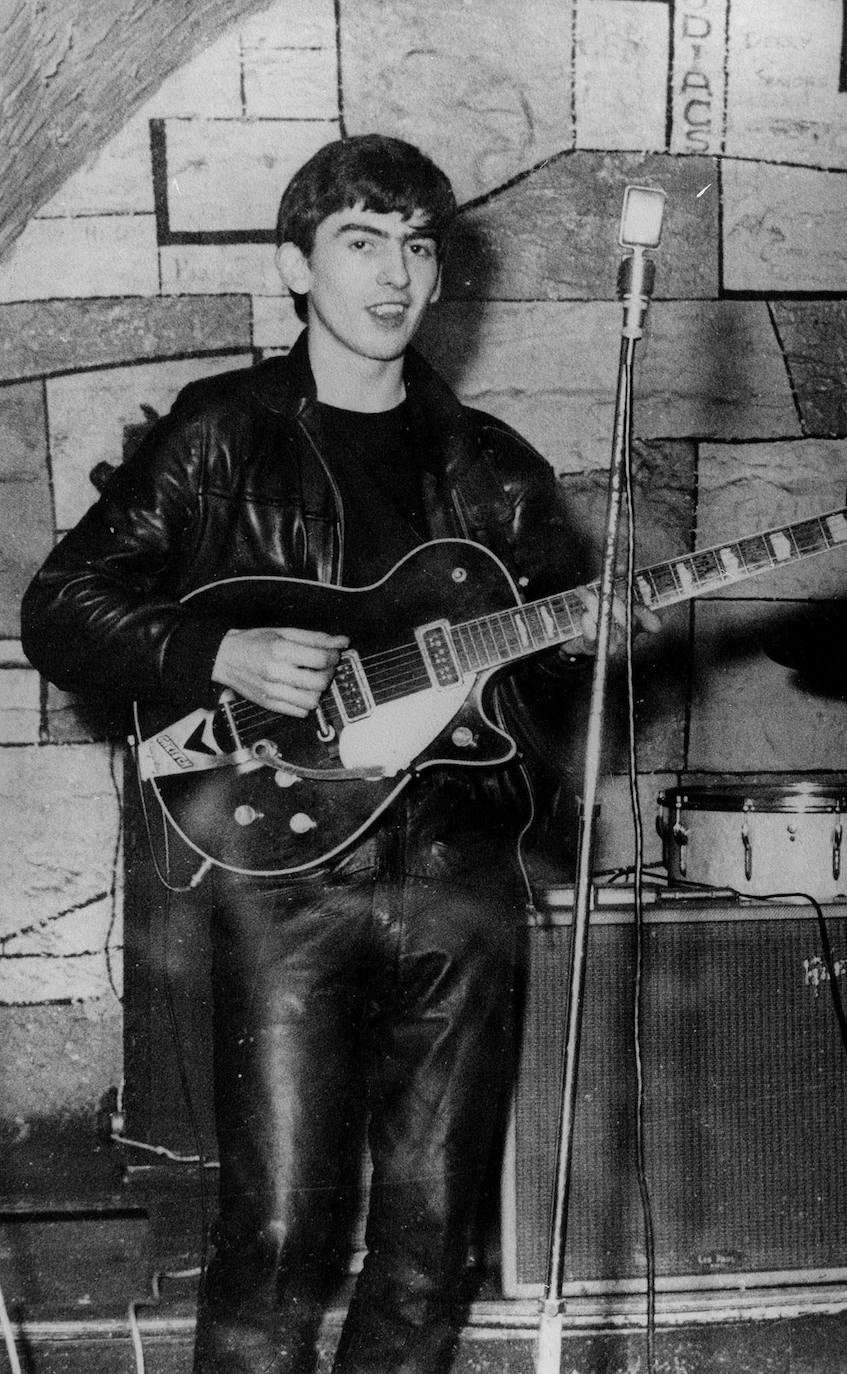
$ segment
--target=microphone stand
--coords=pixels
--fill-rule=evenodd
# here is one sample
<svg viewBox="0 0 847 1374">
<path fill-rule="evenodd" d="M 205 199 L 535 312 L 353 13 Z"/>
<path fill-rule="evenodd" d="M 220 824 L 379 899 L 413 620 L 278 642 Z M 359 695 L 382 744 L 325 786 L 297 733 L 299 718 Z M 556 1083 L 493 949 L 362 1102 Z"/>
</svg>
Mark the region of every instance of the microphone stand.
<svg viewBox="0 0 847 1374">
<path fill-rule="evenodd" d="M 607 493 L 606 525 L 599 590 L 597 634 L 588 720 L 582 795 L 580 803 L 577 860 L 568 979 L 567 1021 L 556 1151 L 556 1166 L 544 1294 L 541 1305 L 537 1353 L 537 1374 L 560 1374 L 564 1302 L 562 1292 L 578 1072 L 596 835 L 597 795 L 600 772 L 609 650 L 613 618 L 617 548 L 621 506 L 632 435 L 632 373 L 636 341 L 642 336 L 644 319 L 656 265 L 644 256 L 643 248 L 638 246 L 621 262 L 619 285 L 625 303 L 619 363 L 611 463 Z"/>
</svg>

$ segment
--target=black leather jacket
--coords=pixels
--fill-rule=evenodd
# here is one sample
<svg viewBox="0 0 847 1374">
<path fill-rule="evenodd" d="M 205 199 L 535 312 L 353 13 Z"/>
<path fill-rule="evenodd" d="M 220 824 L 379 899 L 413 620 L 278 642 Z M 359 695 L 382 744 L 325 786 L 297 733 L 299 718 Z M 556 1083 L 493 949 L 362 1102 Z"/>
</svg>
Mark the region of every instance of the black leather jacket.
<svg viewBox="0 0 847 1374">
<path fill-rule="evenodd" d="M 344 515 L 332 475 L 321 452 L 319 417 L 303 334 L 289 356 L 189 384 L 133 457 L 115 471 L 98 501 L 54 549 L 26 592 L 22 610 L 22 645 L 29 660 L 59 687 L 78 694 L 107 693 L 127 702 L 142 696 L 196 705 L 209 698 L 211 668 L 227 625 L 203 619 L 179 601 L 190 591 L 222 577 L 262 574 L 344 582 Z M 416 437 L 429 472 L 424 493 L 430 537 L 459 536 L 480 540 L 501 557 L 530 597 L 561 590 L 580 580 L 561 495 L 550 466 L 512 429 L 492 417 L 465 407 L 418 354 L 409 352 L 405 379 Z"/>
<path fill-rule="evenodd" d="M 181 597 L 219 578 L 265 574 L 343 583 L 345 516 L 333 476 L 321 451 L 320 418 L 303 334 L 289 356 L 196 382 L 183 389 L 169 415 L 157 423 L 134 455 L 112 473 L 98 501 L 54 549 L 26 592 L 22 610 L 22 646 L 33 665 L 62 689 L 84 696 L 97 694 L 128 705 L 134 699 L 167 699 L 183 709 L 214 703 L 217 692 L 210 673 L 227 624 L 202 617 Z M 424 498 L 430 537 L 472 537 L 496 552 L 529 597 L 550 594 L 576 584 L 582 578 L 559 487 L 551 468 L 528 443 L 501 421 L 464 406 L 419 355 L 410 350 L 404 372 L 414 434 L 425 473 Z M 551 666 L 558 672 L 561 661 L 554 650 L 514 677 L 500 699 L 505 723 L 518 736 L 536 685 L 549 695 Z M 515 803 L 514 788 L 503 777 L 479 779 L 496 810 Z"/>
</svg>

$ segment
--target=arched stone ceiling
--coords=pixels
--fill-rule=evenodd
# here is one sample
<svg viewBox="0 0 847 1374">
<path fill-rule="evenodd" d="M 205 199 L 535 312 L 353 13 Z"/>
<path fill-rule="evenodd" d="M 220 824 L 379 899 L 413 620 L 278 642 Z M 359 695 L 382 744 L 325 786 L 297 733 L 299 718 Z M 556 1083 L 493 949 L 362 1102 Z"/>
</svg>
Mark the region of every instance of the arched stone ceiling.
<svg viewBox="0 0 847 1374">
<path fill-rule="evenodd" d="M 160 86 L 165 78 L 244 16 L 269 8 L 269 0 L 0 0 L 0 256 L 9 247 L 32 215 L 87 158 L 119 130 L 137 107 Z"/>
</svg>

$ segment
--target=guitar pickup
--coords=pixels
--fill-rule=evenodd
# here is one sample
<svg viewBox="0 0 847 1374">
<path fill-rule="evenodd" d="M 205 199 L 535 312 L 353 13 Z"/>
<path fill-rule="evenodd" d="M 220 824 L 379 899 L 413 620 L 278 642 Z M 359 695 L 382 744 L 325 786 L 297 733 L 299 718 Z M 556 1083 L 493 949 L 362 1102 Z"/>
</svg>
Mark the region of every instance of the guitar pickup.
<svg viewBox="0 0 847 1374">
<path fill-rule="evenodd" d="M 463 680 L 458 661 L 454 652 L 449 622 L 443 619 L 417 628 L 415 633 L 431 683 L 437 689 L 446 689 L 457 685 Z"/>
<path fill-rule="evenodd" d="M 332 681 L 331 690 L 342 721 L 347 724 L 371 715 L 375 705 L 358 653 L 349 649 L 342 656 Z"/>
</svg>

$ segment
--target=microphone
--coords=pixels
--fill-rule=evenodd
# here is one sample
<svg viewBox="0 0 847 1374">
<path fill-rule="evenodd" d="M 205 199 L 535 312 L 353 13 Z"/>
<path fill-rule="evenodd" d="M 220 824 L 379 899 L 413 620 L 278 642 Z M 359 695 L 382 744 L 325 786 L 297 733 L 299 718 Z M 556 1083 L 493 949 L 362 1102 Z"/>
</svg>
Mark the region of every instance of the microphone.
<svg viewBox="0 0 847 1374">
<path fill-rule="evenodd" d="M 659 189 L 637 186 L 626 186 L 619 233 L 619 242 L 623 248 L 629 250 L 621 262 L 618 274 L 618 293 L 624 304 L 623 336 L 632 339 L 642 338 L 644 320 L 655 279 L 655 264 L 652 259 L 645 257 L 645 249 L 659 247 L 666 193 Z"/>
</svg>

